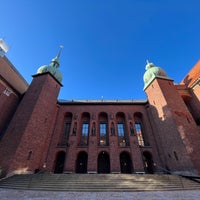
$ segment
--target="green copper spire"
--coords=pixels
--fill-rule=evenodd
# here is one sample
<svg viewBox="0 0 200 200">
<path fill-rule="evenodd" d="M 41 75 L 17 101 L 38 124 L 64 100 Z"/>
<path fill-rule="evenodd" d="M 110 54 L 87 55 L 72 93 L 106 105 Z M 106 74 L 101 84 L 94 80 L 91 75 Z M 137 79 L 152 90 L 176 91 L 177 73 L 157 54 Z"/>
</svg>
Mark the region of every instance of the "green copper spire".
<svg viewBox="0 0 200 200">
<path fill-rule="evenodd" d="M 56 57 L 52 59 L 49 65 L 45 65 L 40 67 L 37 71 L 37 74 L 41 74 L 43 73 L 50 72 L 60 83 L 62 80 L 62 75 L 58 68 L 59 68 L 60 64 L 59 60 L 61 53 L 61 49 L 60 49 Z M 60 48 L 63 48 L 61 45 Z"/>
<path fill-rule="evenodd" d="M 148 87 L 153 80 L 157 77 L 168 79 L 170 79 L 162 68 L 156 66 L 152 63 L 147 60 L 146 68 L 145 66 L 146 71 L 143 77 L 144 83 L 144 90 Z"/>
</svg>

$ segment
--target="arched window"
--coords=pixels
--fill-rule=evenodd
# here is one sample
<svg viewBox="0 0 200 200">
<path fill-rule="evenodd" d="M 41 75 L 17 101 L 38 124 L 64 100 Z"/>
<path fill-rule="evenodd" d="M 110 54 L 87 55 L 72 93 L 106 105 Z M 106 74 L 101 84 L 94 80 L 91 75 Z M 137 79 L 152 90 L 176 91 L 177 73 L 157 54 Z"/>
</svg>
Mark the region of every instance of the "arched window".
<svg viewBox="0 0 200 200">
<path fill-rule="evenodd" d="M 118 137 L 119 145 L 123 147 L 123 146 L 127 146 L 129 143 L 128 137 L 125 124 L 126 120 L 125 119 L 125 114 L 120 112 L 121 113 L 118 113 L 116 114 L 117 126 Z"/>
<path fill-rule="evenodd" d="M 89 131 L 90 115 L 89 113 L 83 113 L 82 116 L 81 121 L 82 119 L 82 127 L 81 136 L 80 145 L 88 145 Z"/>
<path fill-rule="evenodd" d="M 107 146 L 108 144 L 108 115 L 105 113 L 103 112 L 99 114 L 99 145 L 102 146 Z"/>
<path fill-rule="evenodd" d="M 142 130 L 142 126 L 140 122 L 135 122 L 135 127 L 138 140 L 138 142 L 140 146 L 144 146 L 144 142 Z"/>
<path fill-rule="evenodd" d="M 67 145 L 68 143 L 70 133 L 72 120 L 72 113 L 69 113 L 69 112 L 65 114 L 64 127 L 63 135 L 61 140 L 61 144 L 63 145 Z"/>
<path fill-rule="evenodd" d="M 139 145 L 142 146 L 148 146 L 148 144 L 145 139 L 144 136 L 142 121 L 142 114 L 140 113 L 135 113 L 134 115 L 135 127 L 136 133 L 138 140 Z"/>
</svg>

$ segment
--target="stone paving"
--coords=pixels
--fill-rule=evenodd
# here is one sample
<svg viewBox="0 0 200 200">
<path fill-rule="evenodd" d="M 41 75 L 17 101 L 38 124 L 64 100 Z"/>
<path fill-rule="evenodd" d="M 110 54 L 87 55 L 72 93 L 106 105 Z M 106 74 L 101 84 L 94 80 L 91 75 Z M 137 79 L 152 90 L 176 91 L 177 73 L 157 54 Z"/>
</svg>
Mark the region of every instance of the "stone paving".
<svg viewBox="0 0 200 200">
<path fill-rule="evenodd" d="M 57 200 L 109 200 L 161 200 L 196 200 L 200 198 L 200 190 L 189 190 L 181 191 L 149 192 L 56 192 L 38 191 L 20 190 L 4 189 L 0 189 L 0 199 L 3 200 Z"/>
</svg>

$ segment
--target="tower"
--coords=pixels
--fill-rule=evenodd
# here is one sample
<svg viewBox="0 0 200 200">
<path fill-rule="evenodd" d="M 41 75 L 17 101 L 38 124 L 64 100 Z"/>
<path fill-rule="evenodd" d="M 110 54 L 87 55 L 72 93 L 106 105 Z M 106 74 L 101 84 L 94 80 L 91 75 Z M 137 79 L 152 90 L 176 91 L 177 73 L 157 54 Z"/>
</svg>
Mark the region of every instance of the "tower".
<svg viewBox="0 0 200 200">
<path fill-rule="evenodd" d="M 150 107 L 149 112 L 153 126 L 154 135 L 157 145 L 159 154 L 162 162 L 162 166 L 157 166 L 177 173 L 188 174 L 199 173 L 200 165 L 200 161 L 198 160 L 196 152 L 200 150 L 198 145 L 200 141 L 199 132 L 193 119 L 189 111 L 182 98 L 179 94 L 176 87 L 174 84 L 172 79 L 168 77 L 164 70 L 156 66 L 152 63 L 148 62 L 146 66 L 146 71 L 144 75 L 144 84 L 145 82 L 144 90 L 147 95 Z"/>
<path fill-rule="evenodd" d="M 39 68 L 36 75 L 33 75 L 33 80 L 19 105 L 17 110 L 13 117 L 5 134 L 0 144 L 0 165 L 4 173 L 8 174 L 19 173 L 32 173 L 36 170 L 41 169 L 45 163 L 45 159 L 48 149 L 52 131 L 54 121 L 57 109 L 57 99 L 59 92 L 61 86 L 62 76 L 58 69 L 59 63 L 60 51 L 59 54 L 53 59 L 49 65 L 46 65 Z"/>
</svg>

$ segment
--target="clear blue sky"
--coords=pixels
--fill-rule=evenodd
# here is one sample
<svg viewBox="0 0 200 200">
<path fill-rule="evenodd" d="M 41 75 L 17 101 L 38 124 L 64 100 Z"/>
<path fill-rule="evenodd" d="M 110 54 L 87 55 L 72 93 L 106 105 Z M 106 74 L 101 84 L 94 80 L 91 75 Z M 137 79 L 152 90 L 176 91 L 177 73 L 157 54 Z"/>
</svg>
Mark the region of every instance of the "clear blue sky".
<svg viewBox="0 0 200 200">
<path fill-rule="evenodd" d="M 10 49 L 7 56 L 14 65 L 29 83 L 32 79 L 31 75 L 35 74 L 38 68 L 42 65 L 49 64 L 50 60 L 56 56 L 60 45 L 64 45 L 60 61 L 61 64 L 60 69 L 63 75 L 63 85 L 59 97 L 61 99 L 99 99 L 103 96 L 104 99 L 147 99 L 143 89 L 143 76 L 147 59 L 156 65 L 162 67 L 175 82 L 179 83 L 186 74 L 191 68 L 200 58 L 200 0 L 0 0 L 1 11 L 0 32 L 0 38 L 4 38 Z"/>
</svg>

